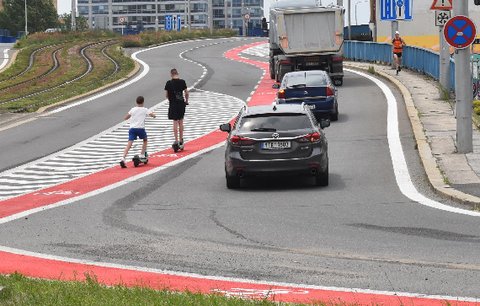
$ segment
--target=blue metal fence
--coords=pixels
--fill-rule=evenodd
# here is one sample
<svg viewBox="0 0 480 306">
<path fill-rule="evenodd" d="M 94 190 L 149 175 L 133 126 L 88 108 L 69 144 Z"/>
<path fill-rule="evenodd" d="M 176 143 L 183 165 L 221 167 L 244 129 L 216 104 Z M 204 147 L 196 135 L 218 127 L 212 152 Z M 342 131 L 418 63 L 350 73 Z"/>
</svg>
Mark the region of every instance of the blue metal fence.
<svg viewBox="0 0 480 306">
<path fill-rule="evenodd" d="M 347 59 L 358 61 L 377 62 L 385 64 L 391 64 L 393 59 L 392 50 L 392 44 L 356 41 L 345 41 L 344 54 Z M 402 62 L 402 66 L 430 76 L 438 80 L 439 78 L 439 54 L 427 49 L 416 47 L 406 46 L 403 51 Z M 454 90 L 455 86 L 455 79 L 454 75 L 455 69 L 453 58 L 450 62 L 450 90 Z"/>
</svg>

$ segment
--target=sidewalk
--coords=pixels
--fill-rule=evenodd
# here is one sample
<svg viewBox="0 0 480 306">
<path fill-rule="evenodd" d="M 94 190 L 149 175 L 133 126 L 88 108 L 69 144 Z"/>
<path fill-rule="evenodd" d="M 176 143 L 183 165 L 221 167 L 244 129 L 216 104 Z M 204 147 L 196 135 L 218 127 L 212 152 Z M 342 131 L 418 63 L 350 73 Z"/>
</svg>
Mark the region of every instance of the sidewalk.
<svg viewBox="0 0 480 306">
<path fill-rule="evenodd" d="M 474 209 L 480 208 L 480 131 L 474 127 L 473 134 L 473 143 L 474 149 L 473 153 L 465 154 L 456 153 L 456 121 L 452 107 L 447 101 L 442 100 L 438 82 L 424 75 L 404 69 L 397 76 L 395 71 L 389 66 L 370 63 L 354 62 L 345 62 L 346 67 L 356 69 L 366 70 L 372 65 L 377 74 L 387 79 L 400 89 L 402 93 L 416 139 L 420 156 L 430 182 L 436 191 L 451 198 L 470 205 Z"/>
</svg>

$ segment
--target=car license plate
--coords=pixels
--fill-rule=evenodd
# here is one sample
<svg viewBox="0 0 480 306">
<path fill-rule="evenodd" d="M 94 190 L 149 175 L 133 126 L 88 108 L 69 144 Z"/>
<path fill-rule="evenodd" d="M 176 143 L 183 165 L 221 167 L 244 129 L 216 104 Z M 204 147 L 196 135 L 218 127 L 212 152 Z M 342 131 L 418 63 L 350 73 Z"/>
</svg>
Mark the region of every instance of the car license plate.
<svg viewBox="0 0 480 306">
<path fill-rule="evenodd" d="M 316 107 L 317 106 L 313 104 L 309 104 L 308 107 L 312 110 L 314 110 Z"/>
<path fill-rule="evenodd" d="M 289 141 L 272 141 L 270 142 L 266 142 L 262 143 L 262 149 L 273 150 L 278 150 L 291 148 L 291 142 Z"/>
</svg>

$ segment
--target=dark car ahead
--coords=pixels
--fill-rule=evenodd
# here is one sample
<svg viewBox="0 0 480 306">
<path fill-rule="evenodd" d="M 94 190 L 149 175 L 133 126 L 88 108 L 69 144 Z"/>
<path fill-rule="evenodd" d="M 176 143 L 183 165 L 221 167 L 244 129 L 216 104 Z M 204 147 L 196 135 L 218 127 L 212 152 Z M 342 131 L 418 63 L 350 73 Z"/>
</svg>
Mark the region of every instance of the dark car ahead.
<svg viewBox="0 0 480 306">
<path fill-rule="evenodd" d="M 225 160 L 226 183 L 228 188 L 239 188 L 241 179 L 251 176 L 287 174 L 292 175 L 306 175 L 315 177 L 316 185 L 323 186 L 328 185 L 329 172 L 328 167 L 328 144 L 323 129 L 331 123 L 327 120 L 321 120 L 319 124 L 306 104 L 284 104 L 278 105 L 274 103 L 274 105 L 249 107 L 244 107 L 238 115 L 233 127 L 228 123 L 220 126 L 221 131 L 229 132 L 226 147 Z"/>
<path fill-rule="evenodd" d="M 298 71 L 286 73 L 283 78 L 277 94 L 277 101 L 280 105 L 284 103 L 291 104 L 299 104 L 304 103 L 308 105 L 317 118 L 328 117 L 333 121 L 338 120 L 338 111 L 337 90 L 327 72 L 320 70 L 312 70 L 308 71 Z"/>
</svg>

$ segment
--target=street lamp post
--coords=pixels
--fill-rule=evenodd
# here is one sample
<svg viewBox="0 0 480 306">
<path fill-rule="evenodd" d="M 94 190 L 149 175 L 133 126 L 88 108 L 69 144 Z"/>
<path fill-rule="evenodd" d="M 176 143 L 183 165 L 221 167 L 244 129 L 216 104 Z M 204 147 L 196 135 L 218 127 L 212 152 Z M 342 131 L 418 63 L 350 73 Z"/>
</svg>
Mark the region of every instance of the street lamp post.
<svg viewBox="0 0 480 306">
<path fill-rule="evenodd" d="M 27 21 L 28 23 L 27 14 L 27 0 L 24 1 L 25 7 L 25 36 L 27 36 L 28 32 Z"/>
</svg>

